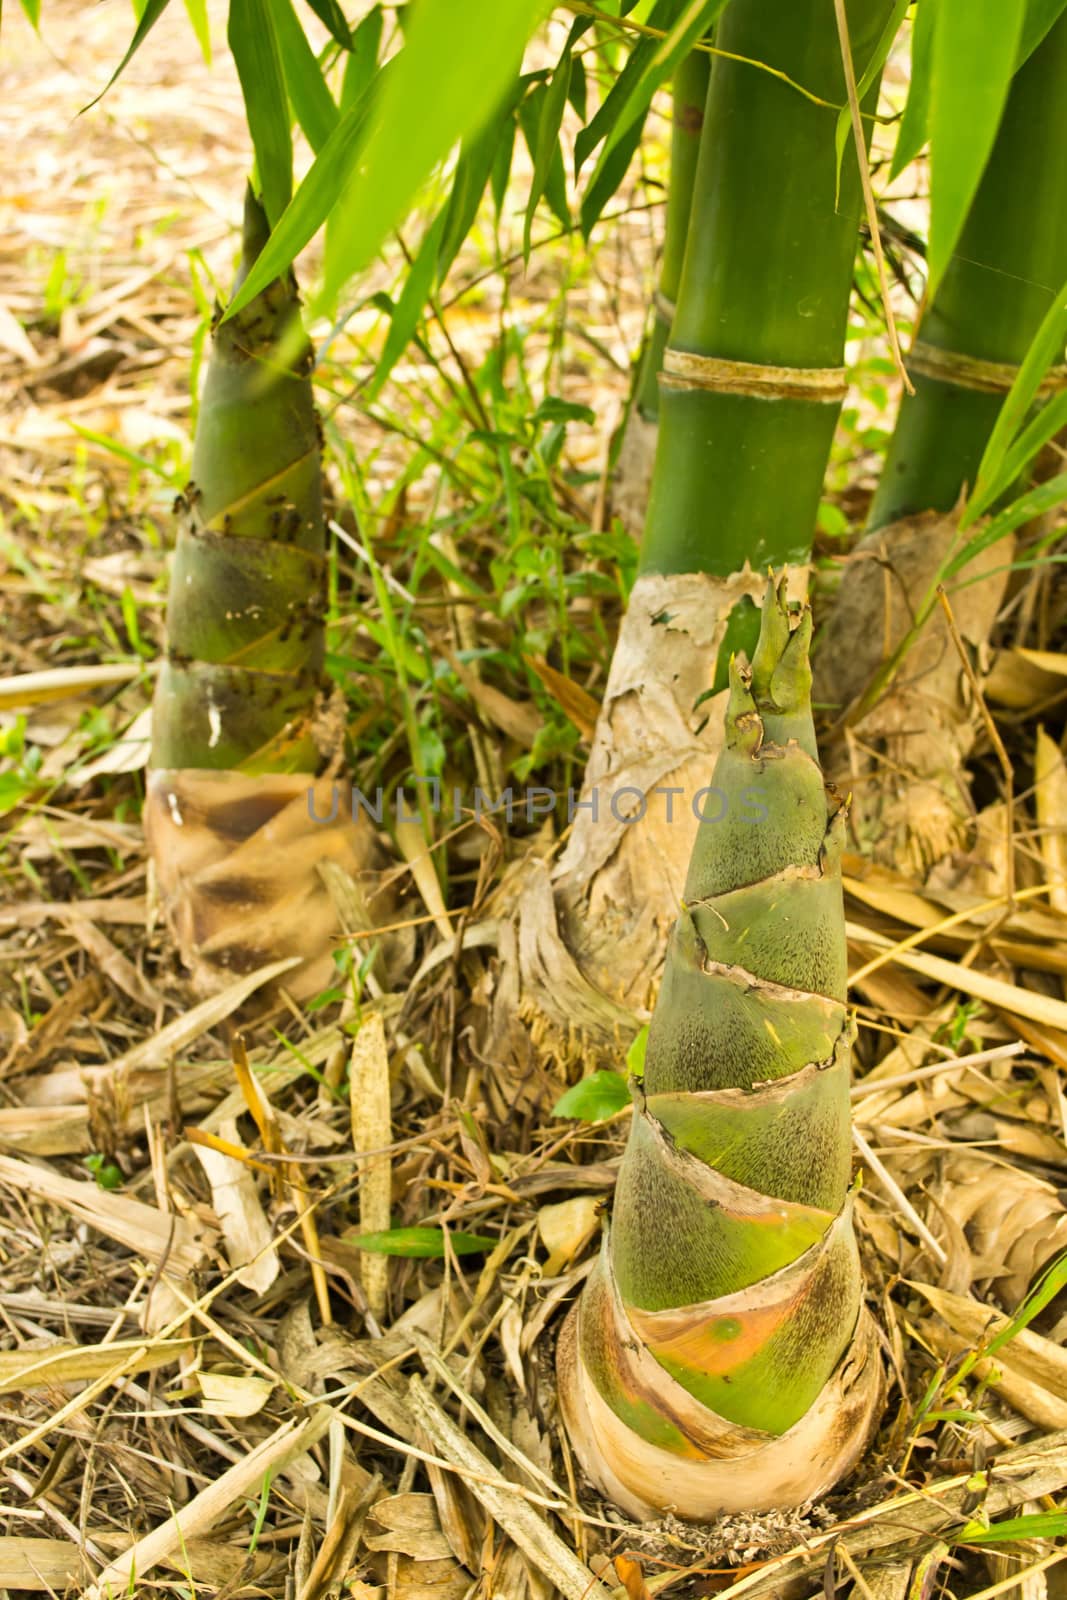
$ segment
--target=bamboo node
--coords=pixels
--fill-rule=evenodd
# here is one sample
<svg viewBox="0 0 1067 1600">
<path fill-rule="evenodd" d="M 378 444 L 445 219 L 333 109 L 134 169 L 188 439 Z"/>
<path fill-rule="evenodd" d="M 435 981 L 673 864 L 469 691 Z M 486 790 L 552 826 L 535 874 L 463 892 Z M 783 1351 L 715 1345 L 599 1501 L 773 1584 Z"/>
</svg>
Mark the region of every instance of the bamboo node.
<svg viewBox="0 0 1067 1600">
<path fill-rule="evenodd" d="M 1020 368 L 1017 363 L 991 361 L 937 346 L 916 338 L 906 359 L 909 374 L 933 379 L 956 386 L 988 393 L 1004 394 L 1011 390 Z M 1048 370 L 1037 391 L 1040 397 L 1046 397 L 1067 387 L 1067 364 L 1057 364 Z"/>
<path fill-rule="evenodd" d="M 676 301 L 672 299 L 661 291 L 657 290 L 654 296 L 654 305 L 656 316 L 669 326 L 673 324 L 676 311 Z"/>
<path fill-rule="evenodd" d="M 796 367 L 758 364 L 697 354 L 668 348 L 664 353 L 660 384 L 667 389 L 702 389 L 714 392 L 741 394 L 768 400 L 799 399 L 819 403 L 839 404 L 847 392 L 847 375 L 844 367 Z"/>
</svg>

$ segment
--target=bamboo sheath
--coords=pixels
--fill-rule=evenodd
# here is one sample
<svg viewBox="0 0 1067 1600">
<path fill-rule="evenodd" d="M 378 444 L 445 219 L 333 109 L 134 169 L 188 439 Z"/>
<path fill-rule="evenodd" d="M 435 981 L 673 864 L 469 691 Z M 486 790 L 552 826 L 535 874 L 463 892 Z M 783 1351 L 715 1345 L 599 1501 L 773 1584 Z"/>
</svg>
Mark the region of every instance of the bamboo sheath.
<svg viewBox="0 0 1067 1600">
<path fill-rule="evenodd" d="M 329 860 L 355 878 L 367 867 L 375 844 L 370 830 L 353 825 L 345 794 L 327 825 L 333 784 L 320 773 L 341 738 L 328 715 L 324 672 L 325 538 L 320 438 L 311 385 L 311 352 L 302 328 L 295 280 L 290 273 L 268 285 L 243 311 L 216 326 L 194 444 L 191 481 L 177 503 L 179 523 L 167 608 L 167 647 L 154 698 L 152 755 L 144 813 L 145 830 L 164 914 L 198 987 L 209 990 L 283 956 L 300 955 L 304 965 L 286 975 L 286 986 L 297 996 L 320 989 L 330 980 L 338 917 L 318 867 Z M 250 187 L 246 197 L 239 285 L 268 238 L 267 219 Z"/>
<path fill-rule="evenodd" d="M 866 1443 L 883 1390 L 872 1326 L 864 1311 L 850 1190 L 849 1025 L 840 865 L 846 808 L 827 796 L 817 758 L 810 707 L 810 612 L 790 617 L 783 584 L 769 588 L 752 667 L 733 661 L 724 747 L 712 779 L 716 813 L 701 823 L 650 1029 L 643 1078 L 633 1084 L 634 1117 L 599 1261 L 560 1341 L 560 1399 L 574 1446 L 592 1480 L 633 1515 L 646 1519 L 670 1511 L 691 1519 L 795 1505 L 829 1488 L 855 1461 Z"/>
<path fill-rule="evenodd" d="M 951 512 L 965 485 L 973 487 L 980 459 L 1001 405 L 1038 326 L 1067 277 L 1067 18 L 1059 20 L 1015 76 L 993 149 L 954 254 L 932 303 L 923 310 L 908 363 L 916 394 L 904 397 L 868 522 L 873 529 L 922 511 Z M 1046 388 L 1063 387 L 1067 374 L 1061 365 L 1050 373 Z"/>
</svg>

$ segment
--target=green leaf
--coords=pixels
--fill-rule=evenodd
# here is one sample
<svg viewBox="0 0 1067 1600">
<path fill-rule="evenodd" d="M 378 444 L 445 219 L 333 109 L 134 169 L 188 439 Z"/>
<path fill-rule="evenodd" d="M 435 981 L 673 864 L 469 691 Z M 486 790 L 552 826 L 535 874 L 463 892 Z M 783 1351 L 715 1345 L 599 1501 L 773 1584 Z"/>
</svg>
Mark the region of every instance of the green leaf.
<svg viewBox="0 0 1067 1600">
<path fill-rule="evenodd" d="M 272 280 L 284 273 L 328 217 L 352 170 L 365 137 L 371 96 L 366 96 L 345 112 L 289 204 L 247 277 L 225 312 L 227 319 L 247 304 Z"/>
<path fill-rule="evenodd" d="M 156 22 L 169 4 L 169 0 L 149 0 L 137 23 L 132 41 L 114 72 L 103 89 L 83 110 L 89 110 L 100 101 L 116 81 L 142 44 Z M 39 0 L 35 0 L 37 12 L 39 16 Z"/>
<path fill-rule="evenodd" d="M 608 1070 L 597 1070 L 566 1091 L 553 1108 L 553 1116 L 569 1117 L 588 1122 L 597 1122 L 613 1116 L 630 1103 L 630 1094 L 626 1081 L 619 1073 Z"/>
<path fill-rule="evenodd" d="M 550 149 L 547 174 L 543 186 L 544 195 L 551 209 L 567 228 L 571 225 L 567 194 L 566 175 L 560 146 L 558 142 Z M 547 97 L 547 86 L 539 83 L 519 104 L 519 120 L 532 160 L 536 163 L 543 108 Z"/>
<path fill-rule="evenodd" d="M 1067 0 L 1029 0 L 1023 25 L 1016 63 L 1016 69 L 1025 62 L 1037 47 L 1067 7 Z"/>
<path fill-rule="evenodd" d="M 632 47 L 616 81 L 591 120 L 575 137 L 575 176 L 579 173 L 593 150 L 610 133 L 653 56 L 659 41 L 643 35 Z M 647 20 L 649 26 L 666 32 L 676 21 L 685 0 L 656 0 Z"/>
<path fill-rule="evenodd" d="M 496 217 L 499 222 L 506 196 L 518 126 L 517 114 L 513 114 L 505 124 L 493 163 L 490 178 L 490 183 Z"/>
<path fill-rule="evenodd" d="M 442 1258 L 445 1254 L 445 1231 L 439 1228 L 428 1226 L 413 1226 L 363 1234 L 348 1234 L 344 1236 L 347 1242 L 360 1249 L 380 1254 L 411 1258 Z M 500 1241 L 496 1238 L 449 1230 L 448 1240 L 456 1255 L 466 1255 L 495 1248 Z"/>
<path fill-rule="evenodd" d="M 22 9 L 35 31 L 39 31 L 40 13 L 40 0 L 21 0 Z"/>
<path fill-rule="evenodd" d="M 991 1544 L 1022 1541 L 1041 1538 L 1053 1539 L 1067 1537 L 1067 1512 L 1049 1512 L 1028 1514 L 1006 1519 L 988 1526 L 973 1520 L 951 1534 L 952 1542 L 983 1546 Z"/>
<path fill-rule="evenodd" d="M 574 34 L 573 27 L 563 53 L 541 98 L 534 149 L 534 172 L 531 180 L 524 221 L 523 240 L 524 261 L 528 264 L 531 244 L 531 234 L 536 208 L 546 190 L 555 156 L 562 162 L 559 141 L 560 128 L 570 89 Z"/>
<path fill-rule="evenodd" d="M 205 63 L 210 66 L 212 59 L 210 31 L 206 0 L 184 0 L 186 11 L 195 34 Z"/>
<path fill-rule="evenodd" d="M 270 0 L 230 0 L 228 38 L 241 84 L 266 214 L 273 229 L 282 215 L 292 196 L 292 147 L 288 101 Z"/>
<path fill-rule="evenodd" d="M 336 42 L 347 50 L 351 49 L 353 37 L 338 0 L 307 0 L 309 7 L 328 29 Z"/>
<path fill-rule="evenodd" d="M 394 366 L 410 342 L 433 285 L 446 215 L 444 208 L 425 235 L 409 272 L 402 291 L 392 311 L 390 328 L 380 357 L 369 384 L 366 399 L 368 404 L 376 398 Z"/>
<path fill-rule="evenodd" d="M 279 55 L 283 66 L 284 80 L 293 112 L 312 149 L 318 153 L 339 121 L 339 112 L 314 52 L 295 13 L 291 0 L 268 0 L 273 20 Z"/>
<path fill-rule="evenodd" d="M 861 105 L 883 67 L 891 49 L 911 0 L 895 0 L 895 4 L 866 67 L 858 77 L 857 86 L 857 99 Z M 839 111 L 835 128 L 836 176 L 835 210 L 839 199 L 840 175 L 845 146 L 851 131 L 851 111 L 847 102 Z"/>
<path fill-rule="evenodd" d="M 487 184 L 499 159 L 506 159 L 504 179 L 506 185 L 514 136 L 514 114 L 522 89 L 521 80 L 515 83 L 513 95 L 493 121 L 476 136 L 463 141 L 449 198 L 436 268 L 436 282 L 441 284 L 474 223 Z"/>
<path fill-rule="evenodd" d="M 1061 391 L 1048 400 L 1022 430 L 1002 458 L 994 479 L 986 484 L 979 473 L 974 492 L 967 506 L 967 522 L 980 515 L 1000 498 L 1042 448 L 1067 424 L 1067 391 Z"/>
<path fill-rule="evenodd" d="M 929 137 L 929 110 L 936 0 L 919 0 L 912 25 L 910 82 L 908 97 L 902 117 L 890 170 L 890 180 L 894 179 L 919 153 Z"/>
<path fill-rule="evenodd" d="M 994 143 L 1014 69 L 1025 11 L 1025 0 L 938 0 L 930 90 L 931 202 L 927 296 L 932 299 L 951 258 Z"/>
<path fill-rule="evenodd" d="M 608 132 L 590 186 L 596 183 L 598 174 L 610 159 L 615 146 L 644 118 L 654 93 L 670 75 L 678 62 L 713 24 L 727 0 L 689 0 L 663 39 L 655 41 L 655 47 L 619 107 Z"/>
<path fill-rule="evenodd" d="M 1067 474 L 1060 474 L 1029 490 L 996 515 L 943 569 L 943 578 L 953 577 L 963 570 L 975 556 L 1029 520 L 1057 508 L 1067 497 Z"/>
<path fill-rule="evenodd" d="M 639 1031 L 632 1042 L 626 1054 L 626 1065 L 630 1075 L 636 1078 L 642 1078 L 644 1074 L 644 1068 L 649 1032 L 649 1025 L 645 1023 Z"/>
<path fill-rule="evenodd" d="M 550 0 L 465 0 L 460 16 L 453 0 L 420 0 L 411 17 L 406 43 L 382 89 L 357 175 L 341 196 L 335 226 L 327 242 L 323 301 L 333 305 L 344 283 L 367 266 L 391 230 L 406 216 L 421 184 L 457 142 L 489 121 L 518 71 L 526 41 L 547 10 Z"/>
<path fill-rule="evenodd" d="M 643 133 L 644 119 L 639 117 L 632 125 L 628 133 L 616 143 L 605 160 L 598 164 L 582 198 L 580 209 L 582 236 L 588 241 L 606 206 L 618 189 L 628 170 Z"/>
<path fill-rule="evenodd" d="M 380 5 L 375 5 L 362 20 L 352 36 L 342 84 L 341 107 L 343 112 L 362 101 L 370 85 L 376 70 L 383 29 L 383 13 Z"/>
<path fill-rule="evenodd" d="M 976 493 L 966 507 L 960 524 L 966 528 L 980 513 L 975 507 L 980 489 L 985 495 L 985 487 L 1002 479 L 1002 465 L 1009 449 L 1023 428 L 1046 372 L 1054 362 L 1062 361 L 1067 343 L 1067 282 L 1060 289 L 1033 338 L 1011 388 L 1002 405 L 984 451 L 976 477 Z"/>
</svg>

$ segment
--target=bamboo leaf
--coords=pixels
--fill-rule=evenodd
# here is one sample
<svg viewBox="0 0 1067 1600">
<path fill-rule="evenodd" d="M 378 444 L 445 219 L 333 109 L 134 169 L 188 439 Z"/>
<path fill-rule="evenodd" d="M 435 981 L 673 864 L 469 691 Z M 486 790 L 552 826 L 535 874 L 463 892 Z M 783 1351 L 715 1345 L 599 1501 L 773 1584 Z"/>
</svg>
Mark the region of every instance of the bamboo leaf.
<svg viewBox="0 0 1067 1600">
<path fill-rule="evenodd" d="M 571 221 L 568 203 L 566 177 L 560 146 L 557 141 L 548 152 L 548 169 L 543 182 L 543 194 L 553 213 L 569 228 Z M 519 104 L 519 121 L 532 161 L 537 165 L 539 134 L 548 90 L 546 85 L 538 84 Z"/>
<path fill-rule="evenodd" d="M 267 217 L 273 229 L 285 210 L 292 195 L 292 148 L 288 102 L 270 0 L 230 0 L 228 39 L 240 79 Z"/>
<path fill-rule="evenodd" d="M 430 1259 L 444 1257 L 446 1249 L 444 1229 L 427 1226 L 413 1226 L 378 1232 L 345 1235 L 347 1242 L 362 1250 L 401 1257 Z M 496 1238 L 471 1234 L 458 1230 L 450 1230 L 447 1236 L 449 1245 L 457 1255 L 465 1255 L 495 1248 L 500 1241 Z"/>
<path fill-rule="evenodd" d="M 367 398 L 368 403 L 376 398 L 394 366 L 410 342 L 433 285 L 446 216 L 444 209 L 426 233 L 392 312 L 390 328 L 380 357 L 368 387 Z"/>
<path fill-rule="evenodd" d="M 83 110 L 89 110 L 99 102 L 118 79 L 168 5 L 170 0 L 149 0 L 137 22 L 133 38 L 119 64 L 103 89 Z M 39 20 L 39 0 L 34 0 L 33 8 L 36 12 Z M 33 22 L 33 15 L 24 0 L 24 7 Z"/>
<path fill-rule="evenodd" d="M 346 62 L 341 95 L 341 112 L 348 111 L 353 105 L 361 101 L 369 88 L 376 69 L 383 28 L 383 13 L 380 5 L 375 5 L 361 21 L 351 39 L 351 43 Z"/>
<path fill-rule="evenodd" d="M 613 1116 L 630 1103 L 630 1093 L 625 1079 L 617 1072 L 602 1069 L 594 1072 L 569 1089 L 555 1104 L 552 1112 L 554 1116 L 575 1118 L 587 1122 L 597 1122 Z"/>
<path fill-rule="evenodd" d="M 979 516 L 1005 492 L 1048 441 L 1067 425 L 1067 391 L 1061 391 L 1050 399 L 1025 426 L 1005 454 L 992 481 L 984 485 L 980 472 L 974 493 L 967 505 L 968 522 Z"/>
<path fill-rule="evenodd" d="M 225 312 L 224 320 L 228 320 L 275 278 L 284 273 L 326 220 L 350 175 L 365 136 L 370 96 L 366 97 L 344 113 L 287 207 L 251 270 Z"/>
<path fill-rule="evenodd" d="M 514 136 L 514 114 L 521 91 L 520 82 L 515 84 L 515 93 L 496 118 L 480 134 L 463 142 L 448 202 L 436 267 L 436 283 L 441 284 L 474 223 L 486 186 L 499 161 L 504 160 L 504 186 L 510 173 L 510 160 Z M 494 182 L 494 202 L 496 198 L 496 186 Z"/>
<path fill-rule="evenodd" d="M 1020 1515 L 988 1526 L 972 1521 L 952 1534 L 952 1543 L 982 1546 L 1001 1543 L 1025 1541 L 1033 1539 L 1051 1539 L 1067 1537 L 1067 1512 L 1047 1512 Z"/>
<path fill-rule="evenodd" d="M 626 135 L 615 144 L 605 160 L 598 163 L 581 202 L 580 213 L 583 237 L 588 240 L 605 207 L 618 189 L 625 176 L 643 133 L 644 123 L 642 118 L 634 122 Z"/>
<path fill-rule="evenodd" d="M 352 48 L 353 38 L 342 10 L 337 0 L 307 0 L 309 7 L 328 29 L 335 40 L 347 50 Z"/>
<path fill-rule="evenodd" d="M 339 120 L 339 112 L 325 79 L 320 65 L 293 8 L 292 0 L 268 0 L 272 17 L 289 100 L 294 114 L 312 149 L 317 153 L 323 146 Z"/>
<path fill-rule="evenodd" d="M 1017 68 L 1025 62 L 1037 47 L 1067 7 L 1067 0 L 1029 0 L 1027 7 L 1016 64 Z"/>
<path fill-rule="evenodd" d="M 578 132 L 575 142 L 575 172 L 577 176 L 588 157 L 601 141 L 612 131 L 626 104 L 634 92 L 650 62 L 660 41 L 654 38 L 641 37 L 632 48 L 614 84 L 588 125 Z M 667 31 L 678 18 L 684 0 L 657 0 L 648 16 L 648 26 Z"/>
<path fill-rule="evenodd" d="M 994 143 L 1014 69 L 1025 11 L 1025 0 L 938 0 L 930 88 L 931 200 L 928 295 L 932 299 L 948 265 Z"/>
<path fill-rule="evenodd" d="M 210 31 L 206 0 L 184 0 L 185 8 L 199 45 L 205 63 L 210 66 L 212 58 Z"/>
<path fill-rule="evenodd" d="M 951 577 L 962 571 L 975 556 L 1024 523 L 1057 507 L 1067 498 L 1067 474 L 1060 474 L 1046 481 L 1022 495 L 990 521 L 960 552 L 946 567 L 943 577 Z"/>
<path fill-rule="evenodd" d="M 421 183 L 459 140 L 486 125 L 517 74 L 526 40 L 548 9 L 548 0 L 464 0 L 461 40 L 457 41 L 457 19 L 453 0 L 420 0 L 408 27 L 407 41 L 377 99 L 376 112 L 362 155 L 358 179 L 347 186 L 340 200 L 336 223 L 327 244 L 323 301 L 333 303 L 349 278 L 364 269 L 393 227 L 406 215 Z"/>
<path fill-rule="evenodd" d="M 1061 288 L 1038 328 L 1009 392 L 1002 404 L 982 457 L 976 479 L 976 490 L 1000 479 L 1003 462 L 1012 443 L 1023 428 L 1045 373 L 1054 362 L 1062 360 L 1067 342 L 1067 282 Z M 966 506 L 960 527 L 967 527 L 979 514 L 976 494 Z"/>
<path fill-rule="evenodd" d="M 40 0 L 21 0 L 22 9 L 35 31 L 39 31 L 40 13 Z"/>
<path fill-rule="evenodd" d="M 663 39 L 655 41 L 655 47 L 620 106 L 607 133 L 590 186 L 595 185 L 599 174 L 611 158 L 614 149 L 635 126 L 642 123 L 654 93 L 673 71 L 676 64 L 712 25 L 726 4 L 726 0 L 689 0 Z"/>
<path fill-rule="evenodd" d="M 894 179 L 920 152 L 929 137 L 929 110 L 934 28 L 936 17 L 935 0 L 918 0 L 912 27 L 910 84 L 908 96 L 901 122 L 890 170 L 890 180 Z"/>
<path fill-rule="evenodd" d="M 857 86 L 857 96 L 861 104 L 870 90 L 887 59 L 911 0 L 895 0 L 895 4 L 866 67 L 858 77 Z M 836 175 L 835 209 L 839 200 L 840 174 L 845 147 L 851 130 L 851 118 L 850 109 L 847 103 L 839 111 L 835 129 Z"/>
<path fill-rule="evenodd" d="M 534 167 L 525 214 L 523 234 L 523 259 L 528 265 L 531 243 L 531 233 L 537 206 L 545 192 L 554 162 L 558 156 L 562 169 L 562 159 L 559 142 L 560 129 L 570 90 L 574 33 L 572 28 L 562 55 L 541 98 L 534 151 Z"/>
</svg>

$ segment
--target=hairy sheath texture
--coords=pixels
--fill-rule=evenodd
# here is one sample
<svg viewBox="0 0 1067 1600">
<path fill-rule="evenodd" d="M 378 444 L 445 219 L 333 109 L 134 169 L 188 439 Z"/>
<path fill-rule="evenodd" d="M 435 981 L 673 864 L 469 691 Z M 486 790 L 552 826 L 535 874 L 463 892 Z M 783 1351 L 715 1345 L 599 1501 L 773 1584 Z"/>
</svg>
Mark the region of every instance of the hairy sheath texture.
<svg viewBox="0 0 1067 1600">
<path fill-rule="evenodd" d="M 562 1334 L 559 1358 L 561 1399 L 573 1444 L 591 1478 L 629 1513 L 646 1520 L 668 1511 L 690 1518 L 794 1506 L 826 1490 L 855 1462 L 868 1437 L 883 1387 L 852 1226 L 849 1090 L 850 1025 L 845 1005 L 846 957 L 839 861 L 846 811 L 823 785 L 810 709 L 810 613 L 789 614 L 783 587 L 770 586 L 752 666 L 733 662 L 724 746 L 712 780 L 721 797 L 718 820 L 701 823 L 650 1029 L 643 1078 L 635 1083 L 633 1121 L 600 1258 Z"/>
</svg>

